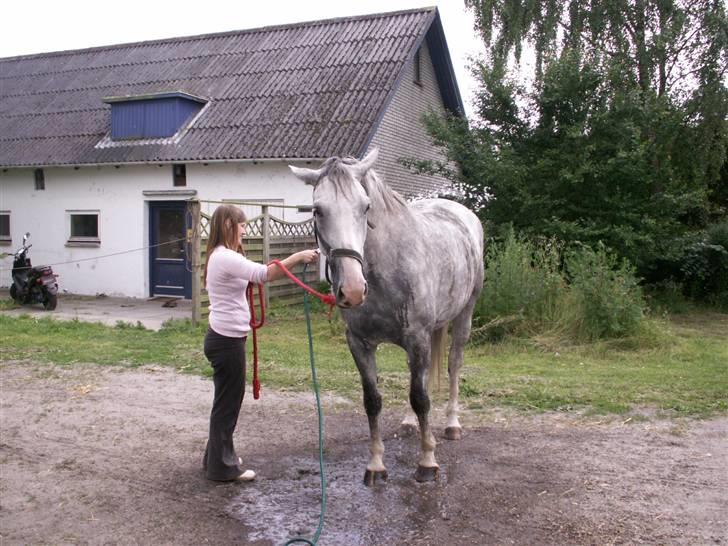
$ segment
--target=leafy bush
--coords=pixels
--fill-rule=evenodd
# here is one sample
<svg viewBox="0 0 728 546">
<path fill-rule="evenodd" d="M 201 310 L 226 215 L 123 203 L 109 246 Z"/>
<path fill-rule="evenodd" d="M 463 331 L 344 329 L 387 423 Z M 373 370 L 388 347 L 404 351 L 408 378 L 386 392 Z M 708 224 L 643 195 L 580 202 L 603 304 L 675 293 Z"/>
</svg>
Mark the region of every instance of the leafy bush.
<svg viewBox="0 0 728 546">
<path fill-rule="evenodd" d="M 631 265 L 625 261 L 620 261 L 602 245 L 596 251 L 585 247 L 568 252 L 563 261 L 561 245 L 553 240 L 546 240 L 535 243 L 509 232 L 503 243 L 491 245 L 486 255 L 486 272 L 483 290 L 474 314 L 474 340 L 496 341 L 508 335 L 531 335 L 545 333 L 565 334 L 576 340 L 592 340 L 622 337 L 635 334 L 642 320 L 645 306 L 640 287 Z"/>
<path fill-rule="evenodd" d="M 692 310 L 693 306 L 683 293 L 683 285 L 673 280 L 666 280 L 661 282 L 652 284 L 645 287 L 645 295 L 647 303 L 651 313 L 656 315 L 669 314 L 683 314 Z"/>
<path fill-rule="evenodd" d="M 565 264 L 570 280 L 570 295 L 573 300 L 575 317 L 573 324 L 577 338 L 591 340 L 622 337 L 636 334 L 644 314 L 645 306 L 640 286 L 633 267 L 625 260 L 618 260 L 617 256 L 600 244 L 596 251 L 587 247 L 568 253 Z"/>
<path fill-rule="evenodd" d="M 724 249 L 728 249 L 728 221 L 722 221 L 724 222 L 710 225 L 707 230 L 707 235 L 708 243 L 712 245 L 722 246 Z"/>
<path fill-rule="evenodd" d="M 686 251 L 681 261 L 680 269 L 687 295 L 692 298 L 710 303 L 724 309 L 728 309 L 728 222 L 723 222 L 709 226 L 704 239 L 690 246 Z"/>
<path fill-rule="evenodd" d="M 489 323 L 496 338 L 516 329 L 521 325 L 541 325 L 555 320 L 559 310 L 559 303 L 563 297 L 564 281 L 559 271 L 560 257 L 560 247 L 553 241 L 546 241 L 539 245 L 518 237 L 510 230 L 502 244 L 493 244 L 487 252 L 484 288 L 476 309 L 476 326 L 484 326 Z"/>
</svg>

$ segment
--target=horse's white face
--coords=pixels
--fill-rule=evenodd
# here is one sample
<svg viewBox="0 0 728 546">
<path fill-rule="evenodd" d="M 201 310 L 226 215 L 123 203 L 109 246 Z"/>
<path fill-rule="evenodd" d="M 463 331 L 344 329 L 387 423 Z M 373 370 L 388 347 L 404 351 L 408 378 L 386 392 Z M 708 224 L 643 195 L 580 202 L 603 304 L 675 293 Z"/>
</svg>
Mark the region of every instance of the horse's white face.
<svg viewBox="0 0 728 546">
<path fill-rule="evenodd" d="M 319 245 L 323 253 L 328 257 L 332 275 L 332 287 L 338 305 L 345 308 L 354 307 L 362 304 L 366 298 L 367 286 L 362 264 L 356 257 L 338 254 L 339 250 L 352 251 L 360 256 L 364 255 L 364 245 L 367 233 L 367 213 L 369 209 L 370 201 L 361 183 L 362 178 L 376 159 L 377 154 L 375 149 L 360 162 L 348 164 L 339 162 L 330 169 L 324 168 L 317 170 L 303 169 L 291 167 L 294 174 L 303 180 L 315 186 L 313 196 L 314 217 L 319 237 Z"/>
<path fill-rule="evenodd" d="M 313 196 L 314 216 L 319 234 L 319 243 L 325 253 L 330 253 L 332 249 L 347 249 L 363 255 L 367 229 L 366 218 L 369 205 L 369 200 L 360 184 L 354 180 L 352 186 L 353 190 L 350 195 L 345 195 L 334 187 L 333 183 L 326 177 L 318 183 Z M 329 256 L 334 293 L 340 307 L 352 307 L 362 304 L 366 296 L 367 286 L 361 263 L 353 257 L 347 256 L 333 257 Z"/>
</svg>

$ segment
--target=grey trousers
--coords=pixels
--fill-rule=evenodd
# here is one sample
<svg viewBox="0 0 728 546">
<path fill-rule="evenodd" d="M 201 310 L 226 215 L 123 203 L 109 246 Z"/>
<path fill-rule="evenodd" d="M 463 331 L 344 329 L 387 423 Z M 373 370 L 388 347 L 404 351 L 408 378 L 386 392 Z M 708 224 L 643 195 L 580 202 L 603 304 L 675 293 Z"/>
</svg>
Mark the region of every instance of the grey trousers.
<svg viewBox="0 0 728 546">
<path fill-rule="evenodd" d="M 221 335 L 209 328 L 204 341 L 204 352 L 213 369 L 214 397 L 210 418 L 209 434 L 203 464 L 208 479 L 218 481 L 235 480 L 245 469 L 239 465 L 239 460 L 234 448 L 233 435 L 238 419 L 244 395 L 246 366 L 245 353 L 246 337 L 234 338 Z"/>
</svg>

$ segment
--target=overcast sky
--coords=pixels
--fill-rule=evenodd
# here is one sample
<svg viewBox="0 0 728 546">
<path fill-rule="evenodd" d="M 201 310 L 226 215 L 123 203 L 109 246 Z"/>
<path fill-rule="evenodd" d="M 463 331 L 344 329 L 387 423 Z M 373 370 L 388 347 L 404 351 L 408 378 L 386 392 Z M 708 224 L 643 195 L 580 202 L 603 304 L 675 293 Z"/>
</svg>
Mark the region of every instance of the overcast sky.
<svg viewBox="0 0 728 546">
<path fill-rule="evenodd" d="M 483 49 L 473 30 L 473 17 L 464 9 L 462 0 L 260 0 L 253 1 L 229 0 L 176 1 L 130 0 L 114 3 L 85 0 L 12 0 L 3 3 L 0 39 L 0 57 L 5 57 L 157 39 L 227 31 L 335 17 L 366 14 L 437 5 L 439 9 L 462 97 L 469 114 L 474 84 L 467 68 L 469 57 L 480 53 Z"/>
</svg>

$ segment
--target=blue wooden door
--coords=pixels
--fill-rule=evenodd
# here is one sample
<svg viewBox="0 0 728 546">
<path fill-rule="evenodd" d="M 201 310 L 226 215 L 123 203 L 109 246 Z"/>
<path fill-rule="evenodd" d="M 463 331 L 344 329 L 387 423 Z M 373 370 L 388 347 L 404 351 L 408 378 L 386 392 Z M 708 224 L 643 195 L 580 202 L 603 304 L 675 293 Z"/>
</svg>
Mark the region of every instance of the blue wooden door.
<svg viewBox="0 0 728 546">
<path fill-rule="evenodd" d="M 185 238 L 188 225 L 185 202 L 172 201 L 150 202 L 150 296 L 175 296 L 191 298 L 191 274 L 186 254 Z"/>
</svg>

